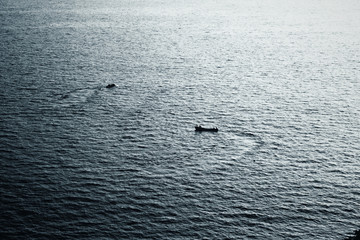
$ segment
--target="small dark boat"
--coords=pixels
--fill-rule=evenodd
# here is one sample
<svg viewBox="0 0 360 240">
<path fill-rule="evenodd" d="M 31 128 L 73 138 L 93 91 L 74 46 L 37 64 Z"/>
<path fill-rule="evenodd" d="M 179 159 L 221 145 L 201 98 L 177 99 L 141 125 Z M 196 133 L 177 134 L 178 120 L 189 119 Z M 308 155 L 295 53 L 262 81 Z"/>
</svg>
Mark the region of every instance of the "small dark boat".
<svg viewBox="0 0 360 240">
<path fill-rule="evenodd" d="M 202 132 L 202 131 L 213 132 L 218 132 L 218 128 L 205 128 L 201 126 L 195 126 L 195 131 Z"/>
<path fill-rule="evenodd" d="M 116 86 L 115 84 L 109 84 L 105 87 L 108 88 L 112 88 Z"/>
</svg>

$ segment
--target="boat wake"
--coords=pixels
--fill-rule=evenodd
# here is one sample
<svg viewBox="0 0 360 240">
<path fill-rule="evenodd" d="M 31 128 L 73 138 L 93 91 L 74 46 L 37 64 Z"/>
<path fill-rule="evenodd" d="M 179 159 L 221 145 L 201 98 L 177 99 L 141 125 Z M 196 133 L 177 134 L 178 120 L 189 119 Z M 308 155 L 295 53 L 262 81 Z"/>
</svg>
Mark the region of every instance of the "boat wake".
<svg viewBox="0 0 360 240">
<path fill-rule="evenodd" d="M 75 106 L 81 104 L 87 103 L 93 100 L 99 93 L 103 88 L 101 87 L 92 87 L 90 88 L 79 88 L 68 91 L 64 93 L 59 94 L 55 95 L 58 96 L 57 101 L 56 101 L 58 105 L 60 105 L 64 107 Z"/>
</svg>

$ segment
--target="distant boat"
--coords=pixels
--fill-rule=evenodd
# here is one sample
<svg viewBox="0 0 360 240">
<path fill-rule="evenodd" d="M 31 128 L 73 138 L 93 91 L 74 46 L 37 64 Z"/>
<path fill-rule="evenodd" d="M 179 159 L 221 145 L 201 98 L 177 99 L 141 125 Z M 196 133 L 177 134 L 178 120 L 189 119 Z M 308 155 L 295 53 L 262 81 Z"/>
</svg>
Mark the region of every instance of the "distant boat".
<svg viewBox="0 0 360 240">
<path fill-rule="evenodd" d="M 112 88 L 116 86 L 115 84 L 109 84 L 105 87 L 108 88 Z"/>
<path fill-rule="evenodd" d="M 215 128 L 205 128 L 201 126 L 195 126 L 195 131 L 202 132 L 202 131 L 213 132 L 218 132 L 218 128 L 217 127 Z"/>
</svg>

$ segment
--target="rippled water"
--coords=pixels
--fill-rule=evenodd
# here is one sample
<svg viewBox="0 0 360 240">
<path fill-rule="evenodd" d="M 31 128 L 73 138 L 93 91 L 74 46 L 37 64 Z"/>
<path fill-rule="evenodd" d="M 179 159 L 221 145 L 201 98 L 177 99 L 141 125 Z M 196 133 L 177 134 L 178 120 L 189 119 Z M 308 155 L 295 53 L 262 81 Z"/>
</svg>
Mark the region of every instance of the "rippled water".
<svg viewBox="0 0 360 240">
<path fill-rule="evenodd" d="M 301 1 L 252 1 L 248 0 L 202 1 L 90 0 L 16 1 L 2 0 L 0 10 L 0 114 L 0 180 L 1 211 L 0 232 L 3 239 L 339 239 L 359 227 L 360 211 L 360 126 L 359 82 L 360 70 L 360 2 L 355 0 Z M 219 128 L 219 133 L 193 132 L 196 124 Z M 108 83 L 116 83 L 116 88 L 104 88 Z"/>
</svg>

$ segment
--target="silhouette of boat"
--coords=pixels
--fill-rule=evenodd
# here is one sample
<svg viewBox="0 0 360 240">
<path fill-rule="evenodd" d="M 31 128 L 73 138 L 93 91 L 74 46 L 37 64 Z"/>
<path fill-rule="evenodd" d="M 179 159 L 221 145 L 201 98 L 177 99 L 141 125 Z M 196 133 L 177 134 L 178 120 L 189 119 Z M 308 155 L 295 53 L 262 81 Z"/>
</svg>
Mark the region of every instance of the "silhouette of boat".
<svg viewBox="0 0 360 240">
<path fill-rule="evenodd" d="M 109 84 L 105 87 L 108 88 L 112 88 L 116 86 L 115 84 Z"/>
<path fill-rule="evenodd" d="M 195 131 L 202 132 L 204 131 L 209 132 L 218 132 L 218 128 L 217 127 L 215 128 L 205 128 L 199 125 L 200 126 L 195 126 Z"/>
</svg>

